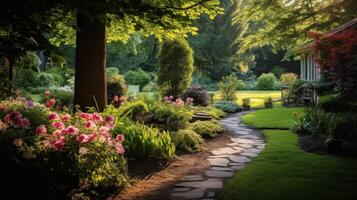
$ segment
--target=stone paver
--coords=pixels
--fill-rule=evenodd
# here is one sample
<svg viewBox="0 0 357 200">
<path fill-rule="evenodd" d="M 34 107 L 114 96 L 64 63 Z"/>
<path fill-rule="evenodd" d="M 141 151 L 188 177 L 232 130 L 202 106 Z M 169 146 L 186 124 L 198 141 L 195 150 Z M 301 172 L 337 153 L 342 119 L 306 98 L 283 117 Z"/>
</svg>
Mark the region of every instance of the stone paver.
<svg viewBox="0 0 357 200">
<path fill-rule="evenodd" d="M 211 151 L 212 155 L 207 157 L 210 167 L 209 169 L 201 173 L 182 177 L 179 183 L 177 183 L 171 193 L 171 199 L 175 200 L 184 199 L 189 199 L 212 200 L 217 199 L 219 192 L 223 189 L 223 185 L 225 181 L 234 175 L 234 173 L 242 169 L 264 149 L 265 145 L 264 141 L 259 131 L 249 127 L 241 123 L 240 116 L 245 113 L 241 113 L 239 114 L 232 115 L 224 119 L 220 120 L 221 125 L 226 129 L 232 133 L 231 142 L 220 148 L 215 149 Z"/>
</svg>

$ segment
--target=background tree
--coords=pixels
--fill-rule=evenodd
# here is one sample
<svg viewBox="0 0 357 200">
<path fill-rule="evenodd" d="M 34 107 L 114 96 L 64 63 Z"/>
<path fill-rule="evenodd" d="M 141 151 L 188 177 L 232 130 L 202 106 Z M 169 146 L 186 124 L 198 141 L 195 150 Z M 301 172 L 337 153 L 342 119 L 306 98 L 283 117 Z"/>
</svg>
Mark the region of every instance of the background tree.
<svg viewBox="0 0 357 200">
<path fill-rule="evenodd" d="M 244 82 L 240 80 L 238 80 L 236 76 L 232 74 L 232 75 L 227 76 L 223 77 L 222 81 L 219 84 L 219 91 L 221 92 L 222 98 L 223 100 L 228 101 L 234 101 L 236 98 L 236 91 L 238 90 L 242 90 L 244 87 Z"/>
<path fill-rule="evenodd" d="M 175 97 L 177 97 L 185 91 L 189 86 L 191 82 L 191 77 L 194 69 L 193 65 L 194 61 L 193 56 L 193 51 L 190 47 L 187 41 L 181 38 L 182 39 L 165 40 L 162 44 L 159 54 L 158 58 L 159 62 L 158 78 L 157 82 L 159 86 L 162 95 L 172 95 Z"/>
</svg>

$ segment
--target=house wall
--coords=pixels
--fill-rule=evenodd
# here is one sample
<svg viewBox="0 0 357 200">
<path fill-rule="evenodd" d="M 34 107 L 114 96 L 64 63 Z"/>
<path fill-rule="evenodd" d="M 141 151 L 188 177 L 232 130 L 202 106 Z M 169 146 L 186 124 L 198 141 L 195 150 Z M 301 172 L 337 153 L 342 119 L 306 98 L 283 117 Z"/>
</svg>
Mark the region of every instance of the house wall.
<svg viewBox="0 0 357 200">
<path fill-rule="evenodd" d="M 316 63 L 315 60 L 319 55 L 320 54 L 312 51 L 306 51 L 300 55 L 301 60 L 300 65 L 300 78 L 303 80 L 311 81 L 315 81 L 319 80 L 320 76 L 320 69 Z"/>
</svg>

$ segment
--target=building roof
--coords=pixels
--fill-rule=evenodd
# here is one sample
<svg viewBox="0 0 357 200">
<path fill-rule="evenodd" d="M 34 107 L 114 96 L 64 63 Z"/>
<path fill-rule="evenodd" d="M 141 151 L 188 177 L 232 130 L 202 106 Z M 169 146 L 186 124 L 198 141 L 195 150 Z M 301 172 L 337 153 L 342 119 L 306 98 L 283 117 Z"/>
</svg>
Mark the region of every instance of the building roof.
<svg viewBox="0 0 357 200">
<path fill-rule="evenodd" d="M 345 30 L 349 28 L 357 28 L 357 18 L 356 18 L 352 20 L 347 22 L 344 24 L 324 34 L 324 37 L 327 37 L 335 34 Z M 313 45 L 314 44 L 313 41 L 310 41 L 296 48 L 296 51 L 306 51 L 306 50 L 311 48 Z"/>
</svg>

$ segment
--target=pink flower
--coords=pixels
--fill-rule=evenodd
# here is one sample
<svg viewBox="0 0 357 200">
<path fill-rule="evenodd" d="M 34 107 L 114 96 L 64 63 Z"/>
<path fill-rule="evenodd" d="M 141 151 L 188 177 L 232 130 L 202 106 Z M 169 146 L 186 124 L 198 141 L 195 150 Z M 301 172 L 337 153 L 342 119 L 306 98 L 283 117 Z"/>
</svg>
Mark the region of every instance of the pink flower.
<svg viewBox="0 0 357 200">
<path fill-rule="evenodd" d="M 186 97 L 186 103 L 191 104 L 193 102 L 193 98 L 188 97 L 187 99 Z"/>
<path fill-rule="evenodd" d="M 109 133 L 110 128 L 105 126 L 103 126 L 99 128 L 99 133 L 105 137 L 106 138 L 108 138 L 110 136 Z"/>
<path fill-rule="evenodd" d="M 114 147 L 115 147 L 116 152 L 121 155 L 125 153 L 125 150 L 121 143 L 116 143 Z"/>
<path fill-rule="evenodd" d="M 56 103 L 56 101 L 53 97 L 52 99 L 49 99 L 46 103 L 46 107 L 50 108 L 51 107 Z"/>
<path fill-rule="evenodd" d="M 173 102 L 173 105 L 180 107 L 184 106 L 184 102 L 181 98 L 178 98 L 178 100 L 177 98 L 175 102 Z"/>
<path fill-rule="evenodd" d="M 89 119 L 89 115 L 86 113 L 81 113 L 80 116 L 81 119 L 88 120 Z"/>
<path fill-rule="evenodd" d="M 43 135 L 47 133 L 47 130 L 45 126 L 43 125 L 41 125 L 37 127 L 36 130 L 36 134 L 41 135 Z"/>
<path fill-rule="evenodd" d="M 87 153 L 88 151 L 88 149 L 84 147 L 80 147 L 79 152 L 80 155 L 83 155 Z"/>
<path fill-rule="evenodd" d="M 56 130 L 51 134 L 53 135 L 57 137 L 58 137 L 62 136 L 64 132 L 62 131 L 64 130 Z"/>
<path fill-rule="evenodd" d="M 24 128 L 28 128 L 30 124 L 29 120 L 26 118 L 22 118 L 21 121 L 21 126 Z"/>
<path fill-rule="evenodd" d="M 96 124 L 92 121 L 88 121 L 87 123 L 86 121 L 85 127 L 88 129 L 92 129 L 96 127 Z"/>
<path fill-rule="evenodd" d="M 50 120 L 50 121 L 59 119 L 59 117 L 57 113 L 53 112 L 48 116 L 48 120 Z"/>
<path fill-rule="evenodd" d="M 64 140 L 60 140 L 62 139 L 55 141 L 53 144 L 54 148 L 59 151 L 63 149 L 65 143 Z"/>
<path fill-rule="evenodd" d="M 51 96 L 51 92 L 48 90 L 46 90 L 44 94 L 45 94 L 45 97 L 47 97 Z"/>
<path fill-rule="evenodd" d="M 117 134 L 116 141 L 122 143 L 124 140 L 124 135 L 120 134 L 118 136 Z"/>
<path fill-rule="evenodd" d="M 126 101 L 126 97 L 124 96 L 120 96 L 119 101 L 121 102 L 125 102 Z"/>
<path fill-rule="evenodd" d="M 87 140 L 88 136 L 86 134 L 82 134 L 76 137 L 76 141 L 79 142 L 83 143 L 87 142 Z"/>
<path fill-rule="evenodd" d="M 61 119 L 63 122 L 68 122 L 70 120 L 71 116 L 68 114 L 66 114 L 62 116 Z"/>
<path fill-rule="evenodd" d="M 98 121 L 102 121 L 103 119 L 103 117 L 99 114 L 97 113 L 93 113 L 91 116 L 92 120 L 98 122 Z"/>
<path fill-rule="evenodd" d="M 111 115 L 110 115 L 105 118 L 105 122 L 109 123 L 113 123 L 114 121 L 114 117 Z"/>
<path fill-rule="evenodd" d="M 72 126 L 70 126 L 66 128 L 66 130 L 69 134 L 73 135 L 77 135 L 79 131 L 76 127 Z"/>
<path fill-rule="evenodd" d="M 89 136 L 87 140 L 87 142 L 91 142 L 94 141 L 95 138 L 96 140 L 97 134 L 98 133 L 94 132 L 90 135 Z"/>
<path fill-rule="evenodd" d="M 53 122 L 52 125 L 54 128 L 59 129 L 63 129 L 65 127 L 63 123 L 61 122 Z"/>
<path fill-rule="evenodd" d="M 115 102 L 119 101 L 119 98 L 116 94 L 113 99 L 114 103 Z"/>
<path fill-rule="evenodd" d="M 173 100 L 174 98 L 171 94 L 169 97 L 170 100 Z"/>
</svg>

